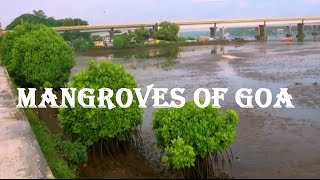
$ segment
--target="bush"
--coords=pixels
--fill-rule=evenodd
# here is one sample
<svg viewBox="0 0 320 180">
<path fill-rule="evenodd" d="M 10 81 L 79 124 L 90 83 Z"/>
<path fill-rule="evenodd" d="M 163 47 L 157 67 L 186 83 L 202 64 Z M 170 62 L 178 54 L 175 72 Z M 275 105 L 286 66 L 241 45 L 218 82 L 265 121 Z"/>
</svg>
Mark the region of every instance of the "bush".
<svg viewBox="0 0 320 180">
<path fill-rule="evenodd" d="M 118 35 L 113 38 L 113 48 L 118 49 L 127 48 L 129 44 L 129 39 L 128 35 L 124 34 L 120 35 Z"/>
<path fill-rule="evenodd" d="M 73 46 L 76 50 L 82 51 L 86 51 L 91 49 L 94 48 L 94 44 L 92 40 L 88 39 L 80 38 L 76 38 L 78 39 L 73 39 L 75 40 L 71 41 Z"/>
<path fill-rule="evenodd" d="M 124 141 L 129 139 L 132 133 L 136 132 L 136 127 L 142 124 L 142 109 L 139 108 L 137 98 L 134 94 L 134 100 L 130 107 L 126 108 L 122 108 L 118 106 L 111 110 L 102 108 L 83 108 L 77 101 L 74 108 L 60 109 L 59 117 L 60 123 L 65 132 L 72 135 L 77 140 L 88 146 L 102 143 L 103 141 L 107 141 L 111 139 L 116 139 L 120 141 Z M 128 88 L 132 90 L 137 87 L 137 83 L 132 75 L 126 72 L 123 66 L 118 65 L 111 62 L 103 62 L 99 64 L 91 62 L 87 70 L 83 71 L 72 77 L 69 87 L 80 89 L 85 87 L 95 89 L 94 95 L 98 96 L 99 92 L 98 91 L 99 88 L 107 87 L 113 90 L 114 94 L 121 88 Z M 115 95 L 110 100 L 116 105 Z M 126 101 L 125 92 L 122 97 L 124 103 Z M 95 98 L 95 105 L 98 106 L 99 102 Z"/>
<path fill-rule="evenodd" d="M 183 108 L 177 109 L 178 108 L 160 109 L 154 112 L 153 127 L 156 137 L 158 147 L 166 151 L 166 153 L 170 155 L 176 150 L 178 153 L 173 156 L 166 156 L 166 162 L 170 162 L 170 164 L 175 169 L 182 170 L 192 165 L 191 160 L 192 151 L 188 147 L 190 146 L 196 155 L 195 166 L 201 166 L 194 169 L 198 169 L 203 167 L 200 162 L 206 162 L 209 167 L 203 168 L 202 173 L 198 173 L 197 177 L 206 177 L 206 174 L 214 171 L 213 167 L 210 163 L 213 156 L 223 159 L 223 155 L 221 153 L 229 148 L 235 137 L 236 131 L 236 124 L 238 120 L 238 115 L 236 111 L 232 110 L 228 110 L 224 116 L 219 109 L 210 107 L 202 108 L 197 107 L 193 101 L 188 101 Z M 211 171 L 206 172 L 206 168 Z M 186 152 L 189 155 L 186 157 Z M 201 172 L 201 171 L 194 171 L 197 172 Z"/>
<path fill-rule="evenodd" d="M 172 145 L 166 148 L 165 150 L 166 154 L 163 158 L 163 162 L 168 166 L 173 166 L 173 168 L 178 170 L 183 168 L 185 167 L 189 167 L 194 166 L 195 159 L 196 155 L 194 151 L 192 146 L 188 145 L 186 145 L 183 139 L 179 137 L 176 139 L 172 140 Z"/>
<path fill-rule="evenodd" d="M 13 78 L 22 86 L 26 84 L 35 87 L 42 87 L 49 84 L 54 88 L 61 87 L 69 80 L 69 76 L 74 63 L 74 54 L 73 50 L 56 31 L 43 25 L 33 25 L 37 28 L 18 38 L 15 38 L 13 47 L 11 63 L 8 64 L 8 68 L 10 72 L 14 72 Z"/>
<path fill-rule="evenodd" d="M 69 162 L 75 165 L 79 165 L 86 162 L 88 157 L 87 156 L 87 151 L 86 146 L 85 146 L 78 142 L 64 141 L 62 141 L 60 147 L 60 148 L 65 159 Z"/>
<path fill-rule="evenodd" d="M 23 26 L 19 25 L 15 27 L 12 31 L 8 31 L 3 37 L 0 45 L 0 52 L 2 63 L 6 66 L 10 64 L 12 59 L 12 57 L 13 47 L 18 38 L 19 39 L 22 36 L 31 31 L 39 29 L 40 27 L 41 26 L 37 25 L 27 23 Z M 10 74 L 13 73 L 9 68 L 8 71 Z"/>
<path fill-rule="evenodd" d="M 172 41 L 177 41 L 178 39 L 178 33 L 180 28 L 178 24 L 165 21 L 159 24 L 159 29 L 155 34 L 156 38 L 161 40 Z"/>
<path fill-rule="evenodd" d="M 149 39 L 150 35 L 150 34 L 149 30 L 144 28 L 145 27 L 140 27 L 142 28 L 138 28 L 133 31 L 134 32 L 129 33 L 129 37 L 130 36 L 134 39 L 137 44 L 144 44 L 145 41 Z"/>
<path fill-rule="evenodd" d="M 178 37 L 178 41 L 179 43 L 183 43 L 187 42 L 188 38 L 184 37 Z"/>
</svg>

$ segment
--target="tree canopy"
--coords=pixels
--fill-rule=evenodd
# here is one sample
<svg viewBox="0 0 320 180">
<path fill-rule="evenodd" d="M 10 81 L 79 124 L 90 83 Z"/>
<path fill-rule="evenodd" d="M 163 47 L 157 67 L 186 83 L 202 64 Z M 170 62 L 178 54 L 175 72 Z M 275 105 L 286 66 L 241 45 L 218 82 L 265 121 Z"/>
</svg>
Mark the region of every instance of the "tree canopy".
<svg viewBox="0 0 320 180">
<path fill-rule="evenodd" d="M 133 31 L 132 30 L 129 34 L 132 39 L 137 43 L 144 43 L 150 36 L 149 30 L 144 28 L 145 27 L 140 27 L 142 28 L 138 28 Z"/>
<path fill-rule="evenodd" d="M 88 25 L 88 22 L 83 20 L 79 18 L 69 18 L 59 19 L 55 19 L 52 17 L 47 17 L 47 16 L 43 10 L 35 10 L 34 9 L 33 14 L 27 13 L 21 15 L 13 20 L 6 28 L 6 30 L 11 30 L 18 25 L 20 25 L 27 22 L 29 23 L 42 24 L 46 25 L 50 27 L 63 26 L 85 25 Z"/>
<path fill-rule="evenodd" d="M 169 22 L 168 21 L 164 21 L 159 24 L 159 29 L 155 34 L 156 38 L 161 40 L 172 41 L 177 41 L 178 39 L 178 33 L 180 28 L 178 24 Z"/>
<path fill-rule="evenodd" d="M 4 41 L 0 44 L 4 45 L 1 47 L 9 47 L 6 49 L 1 48 L 1 53 L 4 58 L 4 64 L 7 68 L 9 73 L 18 85 L 22 86 L 41 87 L 62 87 L 69 80 L 69 76 L 74 63 L 74 54 L 73 50 L 56 31 L 42 24 L 31 24 L 27 23 L 23 26 L 18 26 L 4 36 Z"/>
</svg>

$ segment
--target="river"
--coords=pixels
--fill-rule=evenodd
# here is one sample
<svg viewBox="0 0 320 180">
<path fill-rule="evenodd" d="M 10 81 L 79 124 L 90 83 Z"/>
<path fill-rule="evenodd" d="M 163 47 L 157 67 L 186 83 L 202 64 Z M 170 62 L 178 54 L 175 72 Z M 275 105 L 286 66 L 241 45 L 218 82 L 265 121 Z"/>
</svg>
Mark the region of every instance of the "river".
<svg viewBox="0 0 320 180">
<path fill-rule="evenodd" d="M 173 88 L 178 87 L 185 88 L 184 98 L 192 100 L 194 91 L 198 88 L 229 88 L 225 100 L 221 102 L 222 110 L 233 108 L 239 112 L 240 119 L 238 125 L 236 138 L 232 148 L 235 159 L 228 171 L 236 178 L 314 178 L 320 176 L 320 118 L 320 46 L 319 42 L 292 43 L 286 44 L 279 42 L 270 42 L 268 43 L 255 43 L 239 46 L 207 46 L 166 48 L 141 51 L 127 51 L 120 53 L 100 53 L 95 56 L 77 55 L 77 62 L 72 72 L 74 73 L 86 68 L 89 60 L 103 61 L 107 59 L 125 66 L 128 71 L 134 75 L 140 88 L 144 88 L 148 85 L 153 84 L 157 87 Z M 255 108 L 251 109 L 240 108 L 236 103 L 234 98 L 236 90 L 240 88 L 253 88 L 253 93 L 259 88 L 270 88 L 273 94 L 272 106 L 276 101 L 275 97 L 281 87 L 286 88 L 293 98 L 291 103 L 296 107 L 292 109 L 275 109 L 271 107 L 263 109 L 254 104 Z M 149 108 L 145 109 L 142 130 L 142 134 L 145 144 L 145 156 L 152 162 L 159 165 L 159 152 L 154 143 L 154 136 L 152 132 L 152 113 L 154 109 L 150 107 L 153 103 L 149 97 L 148 103 Z M 170 100 L 169 95 L 165 100 Z"/>
</svg>

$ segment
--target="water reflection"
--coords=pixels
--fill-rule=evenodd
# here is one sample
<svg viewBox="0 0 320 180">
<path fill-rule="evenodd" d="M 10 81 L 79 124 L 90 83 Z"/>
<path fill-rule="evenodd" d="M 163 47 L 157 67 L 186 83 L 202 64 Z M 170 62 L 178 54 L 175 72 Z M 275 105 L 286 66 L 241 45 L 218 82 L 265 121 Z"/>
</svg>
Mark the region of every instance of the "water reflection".
<svg viewBox="0 0 320 180">
<path fill-rule="evenodd" d="M 165 47 L 161 47 L 152 49 L 139 48 L 137 49 L 123 50 L 110 52 L 106 52 L 106 57 L 107 59 L 122 58 L 128 59 L 137 58 L 141 59 L 142 57 L 143 59 L 150 58 L 160 58 L 173 59 L 177 59 L 179 56 L 179 47 L 177 46 L 173 46 L 167 47 L 169 46 Z"/>
<path fill-rule="evenodd" d="M 142 70 L 151 69 L 160 69 L 166 71 L 172 69 L 175 65 L 179 63 L 180 54 L 180 50 L 178 46 L 168 46 L 164 47 L 161 47 L 148 49 L 142 48 L 122 50 L 117 51 L 105 52 L 100 52 L 96 54 L 94 53 L 89 56 L 77 56 L 77 65 L 73 69 L 73 73 L 75 73 L 86 68 L 90 60 L 94 60 L 98 62 L 107 61 L 112 61 L 112 62 L 124 65 L 127 68 L 136 70 L 137 69 L 144 69 Z"/>
<path fill-rule="evenodd" d="M 220 55 L 221 54 L 225 54 L 225 47 L 223 46 L 214 46 L 212 50 L 211 49 L 211 54 L 215 54 Z"/>
</svg>

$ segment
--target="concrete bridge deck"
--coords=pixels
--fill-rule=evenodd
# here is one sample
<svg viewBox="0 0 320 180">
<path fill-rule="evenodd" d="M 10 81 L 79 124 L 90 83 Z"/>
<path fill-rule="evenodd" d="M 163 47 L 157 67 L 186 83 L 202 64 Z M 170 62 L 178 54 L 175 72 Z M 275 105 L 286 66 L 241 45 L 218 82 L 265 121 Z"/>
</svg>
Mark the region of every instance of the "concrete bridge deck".
<svg viewBox="0 0 320 180">
<path fill-rule="evenodd" d="M 284 25 L 302 23 L 307 24 L 320 23 L 320 16 L 308 16 L 304 17 L 277 17 L 255 18 L 247 18 L 235 19 L 237 18 L 229 19 L 220 19 L 200 20 L 178 21 L 171 21 L 180 25 L 181 29 L 203 28 L 206 27 L 208 28 L 216 25 L 226 27 L 249 27 L 256 26 L 262 24 L 266 24 L 269 26 Z M 55 27 L 52 28 L 59 32 L 78 30 L 84 32 L 100 32 L 107 31 L 113 29 L 132 29 L 141 27 L 152 28 L 156 26 L 157 22 L 149 22 L 147 23 L 139 23 L 115 24 L 93 25 L 67 26 Z M 1 34 L 5 34 L 7 32 L 0 28 Z"/>
<path fill-rule="evenodd" d="M 0 67 L 0 179 L 14 179 L 18 178 L 25 179 L 36 179 L 41 178 L 50 179 L 54 178 L 49 168 L 48 167 L 43 155 L 33 133 L 29 123 L 23 111 L 16 108 L 16 98 L 6 70 L 1 64 Z"/>
</svg>

